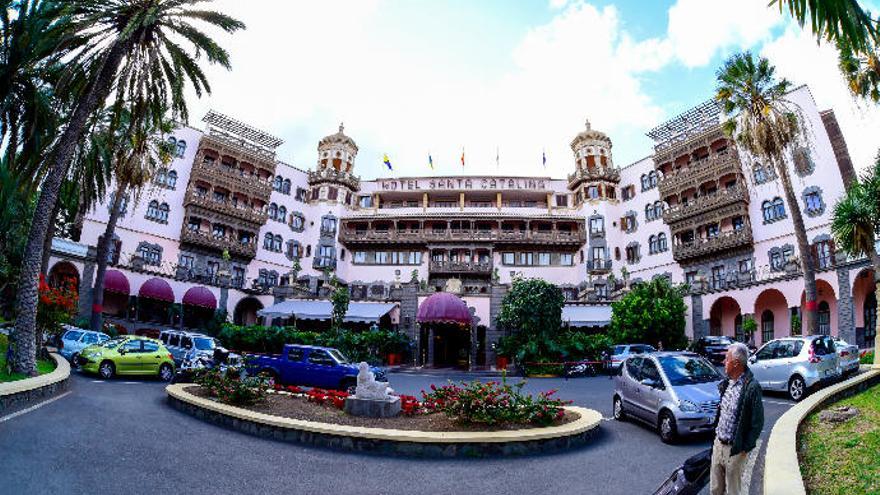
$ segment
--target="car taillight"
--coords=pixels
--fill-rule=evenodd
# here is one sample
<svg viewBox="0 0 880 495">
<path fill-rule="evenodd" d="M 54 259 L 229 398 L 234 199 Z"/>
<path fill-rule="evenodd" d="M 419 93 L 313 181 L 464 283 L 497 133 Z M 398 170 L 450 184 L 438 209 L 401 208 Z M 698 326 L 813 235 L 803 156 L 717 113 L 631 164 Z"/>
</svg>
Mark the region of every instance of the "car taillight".
<svg viewBox="0 0 880 495">
<path fill-rule="evenodd" d="M 845 357 L 849 355 L 849 352 L 847 351 L 841 351 L 841 357 Z"/>
<path fill-rule="evenodd" d="M 168 359 L 172 359 L 173 361 L 173 355 L 169 353 L 168 356 L 167 354 Z"/>
<path fill-rule="evenodd" d="M 64 345 L 63 341 L 59 341 L 58 349 L 60 350 L 63 349 Z"/>
</svg>

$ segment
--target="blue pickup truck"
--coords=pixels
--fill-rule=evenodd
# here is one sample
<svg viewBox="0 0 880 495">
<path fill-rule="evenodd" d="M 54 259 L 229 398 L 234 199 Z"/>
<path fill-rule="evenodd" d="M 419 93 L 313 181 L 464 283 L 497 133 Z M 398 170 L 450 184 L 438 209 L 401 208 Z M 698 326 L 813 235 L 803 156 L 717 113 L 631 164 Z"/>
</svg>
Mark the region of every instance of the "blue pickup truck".
<svg viewBox="0 0 880 495">
<path fill-rule="evenodd" d="M 248 368 L 251 372 L 264 373 L 269 375 L 278 383 L 286 385 L 299 385 L 341 390 L 346 390 L 356 385 L 358 370 L 357 364 L 350 363 L 342 353 L 334 348 L 303 345 L 286 344 L 281 355 L 260 355 L 249 361 Z M 377 381 L 385 381 L 385 372 L 379 368 L 371 367 Z"/>
</svg>

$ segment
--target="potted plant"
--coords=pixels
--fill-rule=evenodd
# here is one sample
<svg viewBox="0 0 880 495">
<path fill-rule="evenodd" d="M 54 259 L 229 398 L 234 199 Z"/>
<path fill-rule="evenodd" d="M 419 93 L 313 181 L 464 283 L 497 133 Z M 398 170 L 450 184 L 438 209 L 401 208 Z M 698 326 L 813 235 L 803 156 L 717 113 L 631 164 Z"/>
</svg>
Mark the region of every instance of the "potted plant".
<svg viewBox="0 0 880 495">
<path fill-rule="evenodd" d="M 751 342 L 753 336 L 757 329 L 757 324 L 754 318 L 750 317 L 745 317 L 742 323 L 742 327 L 744 338 L 746 342 Z"/>
<path fill-rule="evenodd" d="M 222 254 L 222 258 L 223 262 L 217 272 L 218 280 L 220 284 L 224 286 L 229 284 L 231 280 L 230 264 L 231 260 L 231 256 L 228 250 L 224 250 Z"/>
</svg>

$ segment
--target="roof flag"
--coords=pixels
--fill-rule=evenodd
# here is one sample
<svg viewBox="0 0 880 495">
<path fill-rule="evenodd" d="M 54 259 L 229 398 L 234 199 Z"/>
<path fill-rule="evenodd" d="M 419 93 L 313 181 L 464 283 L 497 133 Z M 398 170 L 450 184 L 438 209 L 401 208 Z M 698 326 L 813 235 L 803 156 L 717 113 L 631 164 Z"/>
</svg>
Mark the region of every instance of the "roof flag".
<svg viewBox="0 0 880 495">
<path fill-rule="evenodd" d="M 387 154 L 383 154 L 383 162 L 387 167 L 390 171 L 393 171 L 392 165 L 389 158 Z"/>
<path fill-rule="evenodd" d="M 465 151 L 463 147 L 462 149 L 461 162 L 463 168 L 465 165 Z"/>
<path fill-rule="evenodd" d="M 500 157 L 499 148 L 500 147 L 496 146 L 496 167 L 500 167 Z"/>
<path fill-rule="evenodd" d="M 546 154 L 544 150 L 542 150 L 542 164 L 545 168 L 546 167 L 547 159 Z"/>
<path fill-rule="evenodd" d="M 430 170 L 434 170 L 434 166 L 431 154 L 430 155 L 430 151 L 429 154 L 428 158 L 429 166 L 432 169 Z"/>
</svg>

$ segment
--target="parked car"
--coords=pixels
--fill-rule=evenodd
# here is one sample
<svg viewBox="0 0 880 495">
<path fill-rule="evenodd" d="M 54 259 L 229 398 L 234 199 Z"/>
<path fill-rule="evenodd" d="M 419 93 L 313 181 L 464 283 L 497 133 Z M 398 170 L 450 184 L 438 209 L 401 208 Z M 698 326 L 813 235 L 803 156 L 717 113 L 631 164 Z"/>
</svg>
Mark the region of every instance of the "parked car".
<svg viewBox="0 0 880 495">
<path fill-rule="evenodd" d="M 614 345 L 611 351 L 610 364 L 612 371 L 616 371 L 619 370 L 623 362 L 629 357 L 633 355 L 638 355 L 657 351 L 653 346 L 645 344 L 622 344 L 622 345 Z"/>
<path fill-rule="evenodd" d="M 282 354 L 277 356 L 259 355 L 248 361 L 248 370 L 252 373 L 265 373 L 272 377 L 276 383 L 288 385 L 300 385 L 332 389 L 346 390 L 350 387 L 355 386 L 358 373 L 358 366 L 350 362 L 341 352 L 334 348 L 302 345 L 288 344 L 284 346 Z M 385 381 L 385 372 L 379 368 L 371 367 L 377 381 Z"/>
<path fill-rule="evenodd" d="M 834 338 L 833 340 L 838 356 L 838 371 L 841 376 L 845 376 L 855 372 L 859 369 L 860 363 L 860 358 L 858 346 L 848 344 L 847 342 L 839 338 Z"/>
<path fill-rule="evenodd" d="M 58 352 L 72 363 L 76 364 L 80 353 L 86 347 L 108 341 L 111 337 L 104 333 L 74 327 L 70 326 L 66 326 L 67 330 L 61 337 Z"/>
<path fill-rule="evenodd" d="M 179 367 L 188 354 L 196 354 L 213 355 L 214 349 L 219 346 L 216 340 L 212 337 L 198 333 L 176 330 L 166 330 L 159 334 L 158 338 L 171 353 L 175 362 L 175 366 Z"/>
<path fill-rule="evenodd" d="M 646 423 L 658 429 L 662 441 L 669 443 L 681 436 L 711 431 L 720 401 L 718 384 L 724 378 L 709 361 L 695 353 L 689 352 L 655 352 L 655 353 L 629 357 L 614 378 L 613 413 L 615 419 L 622 420 L 630 417 Z"/>
<path fill-rule="evenodd" d="M 140 336 L 126 336 L 119 338 L 111 339 L 101 344 L 87 347 L 80 352 L 79 362 L 84 372 L 97 373 L 103 378 L 108 379 L 118 375 L 156 375 L 164 381 L 170 381 L 174 374 L 174 362 L 171 353 L 158 340 Z"/>
<path fill-rule="evenodd" d="M 728 347 L 736 342 L 734 339 L 728 336 L 703 336 L 694 342 L 693 347 L 694 352 L 704 357 L 715 364 L 720 364 L 724 362 Z"/>
<path fill-rule="evenodd" d="M 792 400 L 799 401 L 807 395 L 809 389 L 823 382 L 836 379 L 839 375 L 838 365 L 839 359 L 833 340 L 830 336 L 817 335 L 804 337 L 792 337 L 773 340 L 763 345 L 750 359 L 750 368 L 764 390 L 787 392 Z"/>
</svg>

